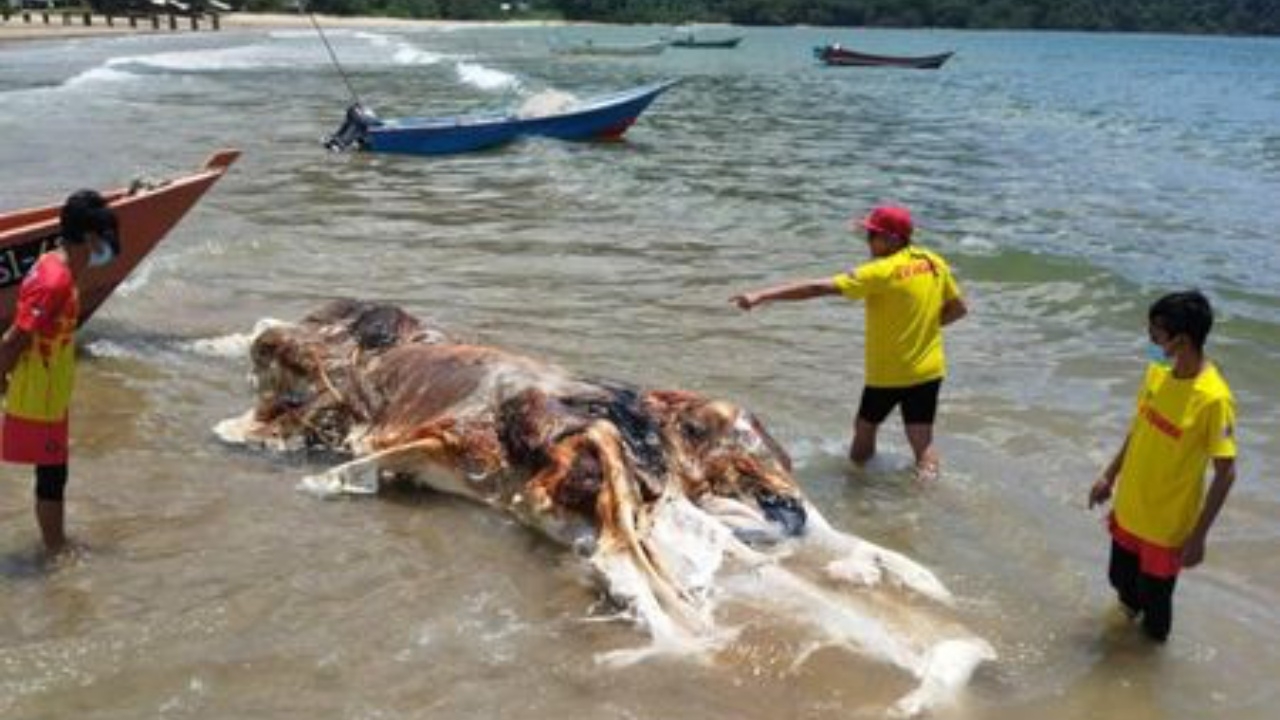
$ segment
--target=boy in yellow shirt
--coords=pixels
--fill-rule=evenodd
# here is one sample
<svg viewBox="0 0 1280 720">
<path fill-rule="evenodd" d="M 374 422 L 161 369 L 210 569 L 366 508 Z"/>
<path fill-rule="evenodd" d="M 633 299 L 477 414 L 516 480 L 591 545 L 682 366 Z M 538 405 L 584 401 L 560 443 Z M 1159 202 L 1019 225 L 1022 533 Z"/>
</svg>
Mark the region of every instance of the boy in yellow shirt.
<svg viewBox="0 0 1280 720">
<path fill-rule="evenodd" d="M 1207 533 L 1214 522 L 1235 479 L 1234 403 L 1229 387 L 1216 366 L 1205 357 L 1204 345 L 1214 320 L 1209 302 L 1200 292 L 1193 291 L 1167 294 L 1149 308 L 1150 362 L 1125 443 L 1088 494 L 1090 508 L 1115 497 L 1109 523 L 1112 540 L 1109 578 L 1129 616 L 1140 617 L 1145 634 L 1160 643 L 1166 640 L 1171 629 L 1173 592 L 1180 569 L 1195 567 L 1203 560 Z M 1213 466 L 1213 479 L 1206 496 L 1204 479 L 1210 460 Z"/>
<path fill-rule="evenodd" d="M 41 255 L 21 282 L 12 324 L 0 336 L 0 390 L 4 395 L 3 421 L 0 425 L 0 460 L 35 466 L 35 513 L 47 551 L 53 555 L 67 547 L 64 525 L 64 491 L 68 478 L 68 415 L 75 374 L 75 333 L 80 317 L 79 295 L 76 281 L 87 269 L 107 264 L 118 254 L 117 218 L 102 196 L 91 190 L 82 190 L 69 197 L 61 211 L 61 243 Z"/>
<path fill-rule="evenodd" d="M 735 296 L 732 300 L 744 311 L 777 300 L 803 300 L 832 294 L 866 302 L 865 385 L 855 423 L 849 458 L 860 466 L 875 453 L 878 429 L 895 407 L 901 406 L 905 432 L 915 458 L 917 475 L 922 478 L 937 477 L 939 462 L 933 443 L 933 429 L 939 392 L 946 371 L 941 328 L 963 318 L 968 311 L 950 267 L 939 255 L 910 243 L 914 227 L 908 208 L 889 205 L 874 208 L 866 217 L 852 221 L 851 230 L 863 230 L 873 259 L 851 271 L 829 278 L 801 281 Z"/>
</svg>

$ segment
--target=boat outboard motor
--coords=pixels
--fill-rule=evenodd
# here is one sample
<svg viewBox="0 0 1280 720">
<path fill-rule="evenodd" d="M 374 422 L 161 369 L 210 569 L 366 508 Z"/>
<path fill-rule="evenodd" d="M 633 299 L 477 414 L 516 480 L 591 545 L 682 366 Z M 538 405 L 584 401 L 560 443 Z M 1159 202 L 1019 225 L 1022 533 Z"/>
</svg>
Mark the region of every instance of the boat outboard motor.
<svg viewBox="0 0 1280 720">
<path fill-rule="evenodd" d="M 374 112 L 355 102 L 347 108 L 344 122 L 337 132 L 324 141 L 324 146 L 331 151 L 337 152 L 345 150 L 353 146 L 363 147 L 368 128 L 380 125 L 381 121 Z"/>
</svg>

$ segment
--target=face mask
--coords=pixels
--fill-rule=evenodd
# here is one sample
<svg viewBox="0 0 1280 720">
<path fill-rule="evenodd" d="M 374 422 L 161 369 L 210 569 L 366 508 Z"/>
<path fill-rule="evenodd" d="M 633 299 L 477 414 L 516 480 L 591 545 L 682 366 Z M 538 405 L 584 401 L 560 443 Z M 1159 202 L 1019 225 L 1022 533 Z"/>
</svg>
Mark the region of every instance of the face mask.
<svg viewBox="0 0 1280 720">
<path fill-rule="evenodd" d="M 89 267 L 94 268 L 104 266 L 110 263 L 116 256 L 114 249 L 108 242 L 97 242 L 91 253 L 88 263 Z"/>
<path fill-rule="evenodd" d="M 1146 357 L 1151 362 L 1160 365 L 1169 365 L 1170 361 L 1161 346 L 1153 342 L 1148 342 L 1146 350 Z"/>
</svg>

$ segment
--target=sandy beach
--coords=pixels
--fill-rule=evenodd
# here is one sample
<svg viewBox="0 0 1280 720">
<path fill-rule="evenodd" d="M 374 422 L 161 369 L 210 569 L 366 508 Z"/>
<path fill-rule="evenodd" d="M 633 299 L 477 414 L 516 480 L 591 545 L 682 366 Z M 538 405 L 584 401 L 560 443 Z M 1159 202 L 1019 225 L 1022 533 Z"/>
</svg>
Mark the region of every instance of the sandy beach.
<svg viewBox="0 0 1280 720">
<path fill-rule="evenodd" d="M 199 18 L 197 30 L 192 30 L 190 18 L 178 17 L 176 29 L 170 29 L 168 17 L 160 17 L 160 28 L 154 28 L 149 20 L 140 19 L 135 27 L 130 27 L 127 19 L 116 18 L 110 27 L 105 16 L 93 14 L 90 25 L 86 26 L 81 15 L 74 15 L 70 24 L 64 24 L 60 12 L 49 12 L 49 23 L 45 25 L 41 11 L 29 11 L 30 22 L 25 22 L 21 13 L 10 15 L 7 21 L 0 18 L 0 44 L 21 41 L 37 41 L 111 35 L 142 34 L 171 34 L 213 31 L 210 18 Z M 471 21 L 417 20 L 383 17 L 347 17 L 316 15 L 317 21 L 324 27 L 367 28 L 408 28 L 490 24 Z M 234 12 L 222 15 L 218 20 L 223 30 L 254 28 L 311 28 L 311 23 L 307 15 Z M 554 23 L 513 21 L 505 24 L 549 25 Z"/>
</svg>

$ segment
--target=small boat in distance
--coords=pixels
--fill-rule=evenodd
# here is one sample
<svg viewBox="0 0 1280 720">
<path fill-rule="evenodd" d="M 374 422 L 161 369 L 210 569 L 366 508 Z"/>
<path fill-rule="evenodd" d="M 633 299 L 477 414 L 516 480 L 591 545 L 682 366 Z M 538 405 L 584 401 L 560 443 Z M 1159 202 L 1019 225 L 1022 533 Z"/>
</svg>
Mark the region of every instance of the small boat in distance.
<svg viewBox="0 0 1280 720">
<path fill-rule="evenodd" d="M 699 37 L 688 31 L 682 31 L 669 41 L 669 45 L 674 48 L 697 49 L 731 49 L 737 47 L 742 40 L 742 36 L 737 36 L 715 39 L 709 39 L 705 37 Z"/>
<path fill-rule="evenodd" d="M 878 55 L 851 50 L 837 43 L 815 47 L 813 51 L 816 58 L 825 64 L 831 66 L 886 67 L 921 69 L 939 69 L 955 53 L 949 52 L 924 56 L 896 56 Z"/>
<path fill-rule="evenodd" d="M 551 52 L 562 55 L 589 56 L 645 56 L 661 54 L 667 48 L 667 42 L 660 40 L 639 43 L 598 43 L 589 39 L 580 43 L 565 45 L 552 45 Z"/>
<path fill-rule="evenodd" d="M 524 137 L 548 137 L 571 141 L 619 139 L 657 97 L 677 82 L 665 81 L 601 96 L 534 113 L 488 112 L 446 117 L 383 119 L 362 106 L 354 105 L 348 109 L 344 124 L 324 145 L 336 151 L 354 147 L 375 152 L 433 155 L 455 154 L 492 148 Z"/>
<path fill-rule="evenodd" d="M 240 150 L 228 149 L 216 152 L 207 159 L 202 169 L 190 175 L 160 182 L 135 181 L 129 188 L 102 192 L 104 197 L 115 212 L 118 220 L 119 253 L 114 261 L 104 266 L 87 268 L 77 279 L 80 295 L 80 324 L 86 322 L 100 306 L 239 157 Z M 19 285 L 40 254 L 56 246 L 60 241 L 60 216 L 62 199 L 57 204 L 0 214 L 0 323 L 6 327 L 12 322 Z"/>
</svg>

